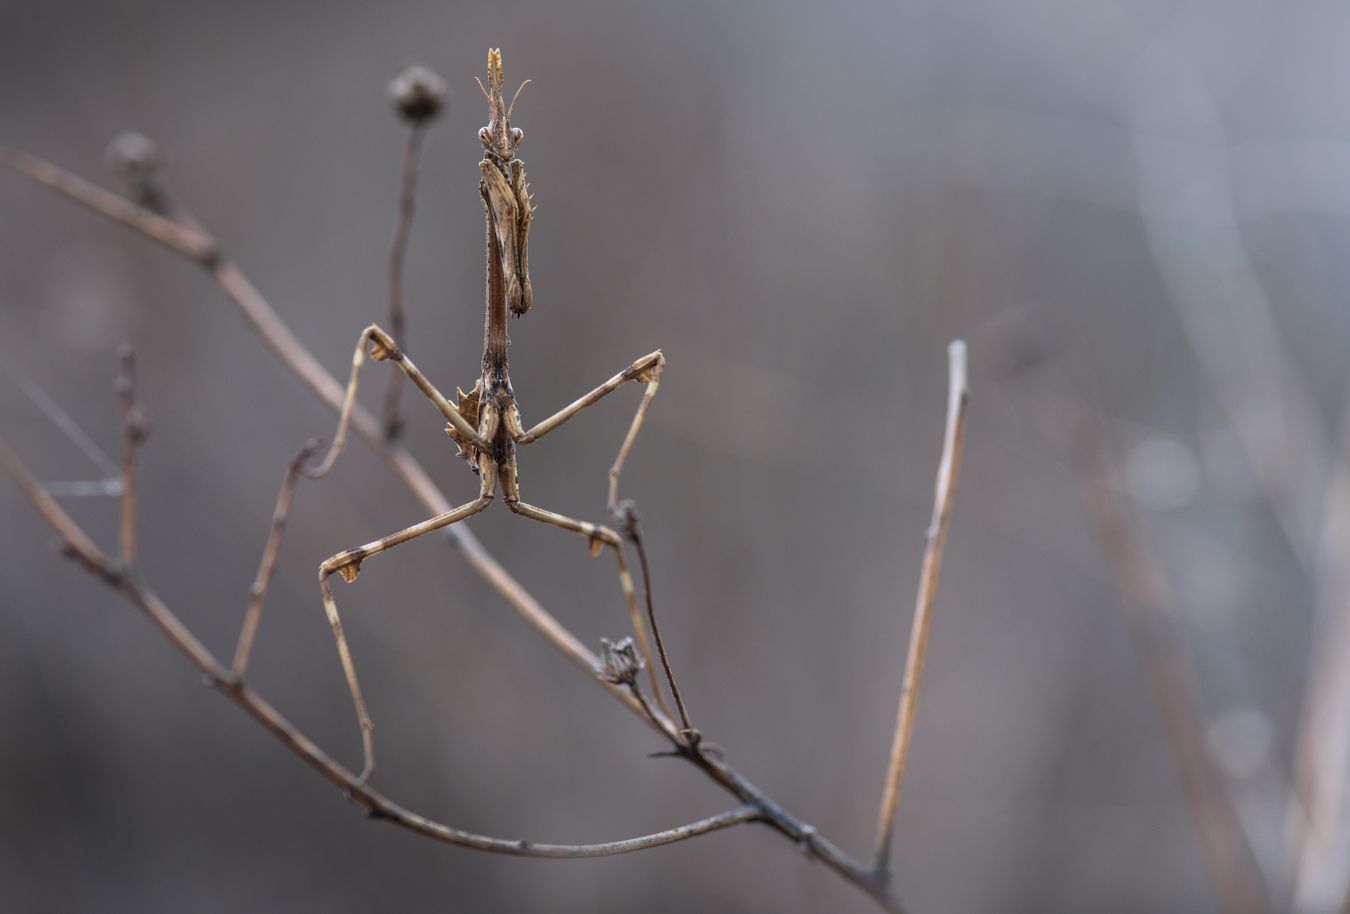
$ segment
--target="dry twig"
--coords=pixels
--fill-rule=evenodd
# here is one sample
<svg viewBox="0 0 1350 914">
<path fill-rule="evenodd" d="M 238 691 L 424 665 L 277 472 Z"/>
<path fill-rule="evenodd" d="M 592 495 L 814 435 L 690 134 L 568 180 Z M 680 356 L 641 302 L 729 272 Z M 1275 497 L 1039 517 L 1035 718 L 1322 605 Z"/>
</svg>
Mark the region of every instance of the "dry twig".
<svg viewBox="0 0 1350 914">
<path fill-rule="evenodd" d="M 135 358 L 133 350 L 127 345 L 119 349 L 119 373 L 116 387 L 122 431 L 122 451 L 120 493 L 119 543 L 122 564 L 129 573 L 135 570 L 137 558 L 136 519 L 136 464 L 137 452 L 146 435 L 146 424 L 144 416 L 136 400 L 135 381 Z"/>
<path fill-rule="evenodd" d="M 1270 907 L 1268 889 L 1237 812 L 1226 778 L 1207 748 L 1199 683 L 1191 657 L 1174 630 L 1170 614 L 1177 603 L 1137 527 L 1137 522 L 1123 495 L 1123 483 L 1099 415 L 1082 415 L 1079 445 L 1084 449 L 1085 494 L 1121 595 L 1166 737 L 1180 775 L 1184 793 L 1221 909 L 1230 914 L 1268 914 Z"/>
<path fill-rule="evenodd" d="M 390 332 L 395 339 L 405 339 L 404 292 L 404 265 L 414 212 L 416 187 L 422 144 L 428 124 L 444 109 L 447 92 L 444 82 L 425 67 L 415 66 L 406 69 L 390 84 L 389 91 L 396 110 L 409 125 L 401 172 L 397 218 L 390 249 L 387 279 L 387 294 Z M 399 373 L 389 373 L 380 417 L 386 437 L 393 441 L 401 432 L 404 424 L 399 414 L 399 401 L 403 376 Z"/>
<path fill-rule="evenodd" d="M 304 445 L 289 464 L 274 508 L 273 517 L 255 580 L 251 588 L 231 669 L 233 677 L 241 682 L 246 674 L 251 651 L 261 619 L 262 611 L 274 573 L 287 518 L 297 482 L 306 462 L 319 445 L 318 440 L 311 440 Z"/>
<path fill-rule="evenodd" d="M 966 366 L 966 346 L 961 340 L 949 344 L 949 384 L 945 435 L 935 486 L 933 511 L 928 529 L 893 740 L 879 813 L 872 870 L 884 882 L 890 878 L 889 860 L 894 821 L 911 741 L 933 610 L 957 486 L 969 395 Z"/>
<path fill-rule="evenodd" d="M 1230 784 L 1205 744 L 1205 713 L 1198 672 L 1175 622 L 1178 603 L 1157 557 L 1151 552 L 1128 498 L 1113 446 L 1106 412 L 1091 369 L 1084 372 L 1088 381 L 1069 375 L 1064 362 L 1048 360 L 1040 344 L 1027 341 L 1028 349 L 1011 354 L 1020 371 L 1037 366 L 1043 375 L 1036 399 L 1040 422 L 1057 438 L 1066 439 L 1081 486 L 1081 494 L 1116 588 L 1172 761 L 1176 767 L 1188 813 L 1219 908 L 1228 914 L 1267 914 L 1272 909 L 1265 878 L 1239 815 Z"/>
</svg>

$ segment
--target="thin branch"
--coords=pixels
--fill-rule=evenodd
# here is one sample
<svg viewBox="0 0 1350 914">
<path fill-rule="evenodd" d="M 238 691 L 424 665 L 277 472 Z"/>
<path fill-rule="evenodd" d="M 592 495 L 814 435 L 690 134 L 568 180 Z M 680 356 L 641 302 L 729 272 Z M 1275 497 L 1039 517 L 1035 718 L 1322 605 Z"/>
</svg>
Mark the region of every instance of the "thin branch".
<svg viewBox="0 0 1350 914">
<path fill-rule="evenodd" d="M 136 400 L 135 381 L 135 355 L 130 345 L 124 345 L 118 350 L 119 370 L 116 386 L 122 432 L 122 452 L 120 494 L 119 542 L 122 565 L 129 571 L 134 571 L 137 561 L 136 510 L 137 501 L 136 472 L 137 450 L 146 437 L 145 419 Z"/>
<path fill-rule="evenodd" d="M 633 543 L 637 552 L 642 575 L 645 604 L 648 618 L 663 670 L 676 705 L 681 725 L 681 736 L 692 745 L 696 745 L 701 737 L 698 731 L 691 725 L 688 713 L 666 652 L 655 615 L 649 563 L 639 523 L 639 516 L 632 500 L 625 500 L 616 505 L 613 513 L 621 525 L 623 535 Z"/>
<path fill-rule="evenodd" d="M 878 877 L 873 868 L 864 866 L 817 832 L 814 827 L 800 820 L 780 806 L 712 751 L 704 749 L 705 743 L 693 747 L 675 743 L 676 754 L 688 760 L 734 796 L 758 808 L 765 822 L 796 843 L 801 850 L 826 864 L 843 878 L 870 896 L 881 908 L 894 914 L 905 914 L 908 910 L 900 899 L 892 892 L 887 880 Z"/>
<path fill-rule="evenodd" d="M 103 189 L 42 159 L 0 145 L 0 163 L 6 164 L 27 177 L 106 217 L 129 227 L 201 264 L 209 264 L 215 255 L 215 242 L 203 233 L 182 226 L 126 199 Z"/>
<path fill-rule="evenodd" d="M 642 654 L 652 692 L 658 706 L 668 719 L 674 716 L 661 689 L 660 681 L 647 632 L 647 625 L 643 623 L 642 611 L 632 593 L 632 575 L 623 548 L 613 549 L 630 614 L 630 622 L 637 637 L 637 643 Z M 635 693 L 635 697 L 642 698 Z"/>
<path fill-rule="evenodd" d="M 32 156 L 0 148 L 0 160 L 32 180 L 104 216 L 136 230 L 204 267 L 276 356 L 331 409 L 341 410 L 345 389 L 300 342 L 238 267 L 221 255 L 218 246 L 189 213 L 180 210 L 175 223 Z M 622 688 L 594 675 L 600 661 L 498 562 L 463 522 L 447 529 L 446 536 L 473 569 L 549 643 L 663 737 L 676 730 L 675 724 Z M 871 897 L 883 910 L 904 914 L 905 908 L 896 895 L 867 868 L 816 833 L 815 829 L 790 815 L 723 760 L 680 742 L 676 753 L 697 766 L 724 789 L 754 808 L 763 821 Z M 352 410 L 351 427 L 383 460 L 430 514 L 444 514 L 452 507 L 416 459 L 405 448 L 385 440 L 377 420 L 358 404 Z M 241 705 L 287 743 L 293 729 L 248 689 L 237 685 Z M 320 764 L 321 753 L 307 741 L 292 747 L 331 779 L 337 771 L 354 782 L 356 777 L 330 760 Z M 196 660 L 185 645 L 198 643 L 184 628 L 182 641 L 166 628 L 160 616 L 150 612 L 153 621 Z M 40 487 L 34 501 L 51 522 L 45 507 L 61 510 Z M 90 564 L 85 551 L 74 549 L 75 557 L 101 577 L 107 577 L 97 563 Z M 380 796 L 364 786 L 352 796 Z M 222 666 L 221 685 L 231 681 Z M 87 541 L 77 527 L 70 532 Z"/>
<path fill-rule="evenodd" d="M 1316 630 L 1295 744 L 1294 763 L 1295 832 L 1292 842 L 1292 912 L 1320 912 L 1338 905 L 1350 912 L 1350 788 L 1350 739 L 1345 722 L 1350 719 L 1350 562 L 1350 463 L 1336 459 L 1324 495 L 1323 527 L 1315 578 L 1317 601 Z M 1350 387 L 1348 383 L 1340 421 L 1340 453 L 1350 456 Z"/>
<path fill-rule="evenodd" d="M 274 571 L 297 481 L 305 463 L 321 444 L 315 439 L 306 443 L 290 462 L 277 499 L 271 524 L 256 577 L 251 589 L 231 669 L 234 677 L 239 681 L 244 678 Z"/>
<path fill-rule="evenodd" d="M 44 482 L 44 486 L 53 497 L 109 497 L 121 495 L 122 483 L 119 477 L 102 480 L 60 480 Z"/>
<path fill-rule="evenodd" d="M 277 711 L 262 696 L 242 684 L 188 629 L 159 597 L 134 578 L 123 573 L 117 563 L 98 548 L 78 524 L 48 495 L 33 475 L 4 442 L 0 440 L 0 463 L 32 504 L 60 536 L 73 557 L 143 611 L 182 653 L 226 696 L 266 728 L 289 749 L 346 792 L 374 818 L 382 819 L 443 842 L 483 851 L 514 856 L 560 858 L 585 858 L 617 855 L 673 843 L 762 818 L 759 809 L 749 804 L 711 817 L 643 837 L 596 844 L 569 845 L 547 844 L 485 836 L 446 826 L 404 808 L 362 782 L 355 774 L 342 766 Z"/>
<path fill-rule="evenodd" d="M 1165 576 L 1139 530 L 1136 517 L 1125 500 L 1122 476 L 1111 449 L 1102 409 L 1078 408 L 1075 424 L 1084 478 L 1084 493 L 1121 596 L 1168 743 L 1182 781 L 1183 791 L 1221 910 L 1230 914 L 1268 914 L 1272 910 L 1268 887 L 1241 821 L 1228 782 L 1207 748 L 1199 678 L 1191 657 L 1175 630 L 1173 619 L 1176 602 Z"/>
<path fill-rule="evenodd" d="M 889 764 L 879 812 L 873 866 L 876 877 L 883 882 L 889 880 L 889 863 L 894 821 L 911 741 L 933 610 L 957 486 L 969 397 L 965 343 L 958 340 L 948 345 L 949 383 L 945 435 L 936 479 L 933 509 L 927 535 Z"/>
<path fill-rule="evenodd" d="M 97 481 L 82 481 L 55 483 L 50 482 L 44 483 L 50 491 L 62 486 L 71 490 L 70 494 L 89 495 L 116 495 L 120 489 L 120 467 L 75 421 L 72 417 L 35 382 L 19 370 L 10 357 L 0 358 L 0 370 L 4 371 L 45 417 L 73 442 L 90 461 L 97 465 L 104 478 Z"/>
<path fill-rule="evenodd" d="M 406 337 L 403 303 L 403 276 L 406 251 L 415 207 L 415 195 L 422 143 L 425 132 L 425 121 L 417 120 L 410 124 L 402 166 L 398 213 L 389 255 L 387 283 L 389 330 L 395 340 L 404 341 Z M 402 432 L 403 422 L 399 412 L 399 400 L 403 378 L 400 372 L 389 373 L 381 413 L 381 419 L 385 436 L 392 441 Z"/>
</svg>

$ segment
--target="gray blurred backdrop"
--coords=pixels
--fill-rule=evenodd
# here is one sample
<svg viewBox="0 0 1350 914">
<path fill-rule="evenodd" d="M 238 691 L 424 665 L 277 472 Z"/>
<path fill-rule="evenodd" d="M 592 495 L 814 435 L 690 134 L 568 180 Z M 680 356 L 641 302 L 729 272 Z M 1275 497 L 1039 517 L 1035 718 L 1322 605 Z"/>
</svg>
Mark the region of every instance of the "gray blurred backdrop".
<svg viewBox="0 0 1350 914">
<path fill-rule="evenodd" d="M 540 418 L 658 346 L 670 365 L 624 482 L 645 515 L 667 639 L 697 725 L 770 793 L 852 852 L 869 846 L 899 685 L 941 436 L 948 339 L 969 340 L 974 393 L 966 458 L 898 826 L 896 884 L 916 912 L 1219 910 L 1110 563 L 1082 497 L 1087 473 L 1061 420 L 1067 411 L 1100 408 L 1132 511 L 1172 593 L 1163 612 L 1200 673 L 1204 739 L 1231 788 L 1279 909 L 1335 910 L 1346 880 L 1334 863 L 1297 886 L 1290 874 L 1299 822 L 1290 787 L 1304 741 L 1323 736 L 1335 800 L 1342 716 L 1300 732 L 1308 680 L 1350 587 L 1335 578 L 1347 531 L 1331 510 L 1350 344 L 1344 288 L 1350 243 L 1350 8 L 1335 3 L 1179 2 L 660 3 L 49 3 L 0 3 L 0 138 L 102 182 L 105 143 L 132 127 L 162 144 L 170 187 L 198 214 L 327 368 L 344 373 L 357 333 L 384 310 L 384 271 L 404 135 L 383 88 L 405 63 L 428 64 L 450 82 L 453 110 L 429 134 L 408 269 L 409 352 L 443 389 L 472 383 L 480 361 L 483 221 L 477 186 L 485 49 L 503 47 L 508 86 L 532 77 L 515 113 L 539 210 L 530 240 L 535 309 L 512 327 L 514 380 L 527 420 Z M 133 609 L 51 551 L 52 534 L 6 480 L 0 492 L 0 903 L 5 911 L 871 911 L 864 897 L 763 828 L 744 828 L 628 857 L 581 862 L 504 859 L 438 845 L 363 818 L 332 788 L 216 695 Z M 0 361 L 37 384 L 109 450 L 115 449 L 114 347 L 134 343 L 154 429 L 143 456 L 142 546 L 145 577 L 217 652 L 229 656 L 284 464 L 305 438 L 331 435 L 334 416 L 284 370 L 201 272 L 156 246 L 4 171 L 0 177 Z M 543 841 L 601 841 L 648 832 L 727 807 L 728 800 L 686 764 L 645 757 L 658 741 L 547 646 L 441 542 L 428 538 L 374 561 L 338 595 L 378 729 L 378 786 L 403 803 L 464 828 Z M 347 764 L 359 765 L 358 735 L 313 576 L 320 559 L 420 519 L 418 506 L 359 442 L 325 483 L 302 485 L 251 671 L 257 687 Z M 591 645 L 626 626 L 612 567 L 566 535 L 493 507 L 471 527 L 547 606 Z M 606 472 L 638 397 L 628 389 L 523 455 L 527 500 L 598 521 Z M 97 472 L 8 376 L 0 378 L 0 430 L 46 480 L 92 478 Z M 432 409 L 406 395 L 409 443 L 454 500 L 478 491 Z M 66 506 L 110 544 L 117 510 L 110 499 L 67 499 Z M 374 405 L 385 381 L 376 367 L 362 399 Z"/>
</svg>

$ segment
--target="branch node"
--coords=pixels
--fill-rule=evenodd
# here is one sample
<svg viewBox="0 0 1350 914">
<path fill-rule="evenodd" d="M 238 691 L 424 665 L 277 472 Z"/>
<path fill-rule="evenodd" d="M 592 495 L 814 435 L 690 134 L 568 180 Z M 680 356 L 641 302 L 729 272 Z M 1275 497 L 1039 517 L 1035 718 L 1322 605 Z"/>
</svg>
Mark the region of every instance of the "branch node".
<svg viewBox="0 0 1350 914">
<path fill-rule="evenodd" d="M 808 857 L 814 858 L 815 854 L 815 849 L 814 842 L 817 831 L 814 826 L 807 824 L 802 824 L 800 830 L 797 841 L 798 848 L 801 853 Z"/>
<path fill-rule="evenodd" d="M 82 566 L 89 572 L 99 578 L 111 587 L 120 587 L 126 580 L 125 568 L 109 563 L 102 562 L 84 553 L 68 540 L 62 538 L 53 541 L 53 548 L 63 557 L 71 560 Z"/>
</svg>

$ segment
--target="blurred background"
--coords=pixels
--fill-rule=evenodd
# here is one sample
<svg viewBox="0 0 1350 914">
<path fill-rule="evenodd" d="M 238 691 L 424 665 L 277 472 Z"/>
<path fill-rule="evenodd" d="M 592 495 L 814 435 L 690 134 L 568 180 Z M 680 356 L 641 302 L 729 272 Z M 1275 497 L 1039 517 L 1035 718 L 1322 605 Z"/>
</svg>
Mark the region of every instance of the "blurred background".
<svg viewBox="0 0 1350 914">
<path fill-rule="evenodd" d="M 442 389 L 472 385 L 480 360 L 483 222 L 477 188 L 485 49 L 502 46 L 508 87 L 532 78 L 515 111 L 539 211 L 530 237 L 535 309 L 512 327 L 512 377 L 528 424 L 660 346 L 670 365 L 623 482 L 645 515 L 665 633 L 695 723 L 771 795 L 858 856 L 871 845 L 942 435 L 947 340 L 969 340 L 973 394 L 967 447 L 895 843 L 896 885 L 915 912 L 1340 911 L 1349 881 L 1345 807 L 1350 535 L 1349 402 L 1350 105 L 1349 8 L 1332 2 L 714 3 L 0 3 L 0 139 L 107 184 L 103 148 L 127 128 L 154 136 L 168 162 L 165 183 L 208 227 L 328 369 L 344 373 L 358 332 L 384 313 L 384 275 L 405 132 L 383 92 L 404 64 L 426 63 L 451 84 L 452 111 L 429 132 L 408 264 L 406 349 Z M 133 608 L 52 552 L 52 534 L 8 481 L 0 492 L 0 908 L 9 911 L 872 911 L 868 899 L 764 828 L 743 828 L 623 858 L 554 862 L 476 855 L 366 821 L 330 787 L 216 694 Z M 230 655 L 284 465 L 305 438 L 331 435 L 335 417 L 278 363 L 204 274 L 180 258 L 5 171 L 0 185 L 0 431 L 44 480 L 96 479 L 100 474 L 15 380 L 26 377 L 115 454 L 115 346 L 134 343 L 152 429 L 141 466 L 143 575 L 215 652 Z M 646 756 L 659 742 L 532 632 L 442 541 L 427 538 L 378 559 L 338 595 L 377 728 L 378 787 L 410 807 L 463 828 L 547 842 L 595 842 L 646 833 L 729 807 L 728 799 L 688 765 Z M 359 442 L 324 483 L 302 484 L 251 668 L 253 684 L 346 764 L 359 766 L 358 734 L 313 576 L 320 559 L 422 519 L 418 504 Z M 582 543 L 493 506 L 471 528 L 588 645 L 623 634 L 627 619 L 609 560 L 590 560 Z M 535 505 L 601 520 L 608 467 L 639 396 L 628 388 L 522 456 L 524 496 Z M 455 502 L 478 491 L 434 411 L 405 393 L 409 445 Z M 1241 896 L 1202 848 L 1206 821 L 1256 863 L 1266 900 Z M 115 499 L 69 498 L 63 503 L 108 546 L 115 542 Z M 1176 748 L 1197 747 L 1208 790 L 1188 802 Z M 385 380 L 375 367 L 361 399 L 376 406 Z M 1161 710 L 1187 725 L 1169 739 Z"/>
</svg>

